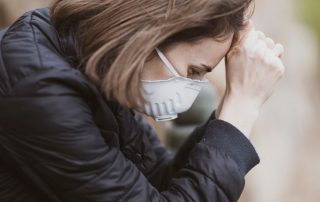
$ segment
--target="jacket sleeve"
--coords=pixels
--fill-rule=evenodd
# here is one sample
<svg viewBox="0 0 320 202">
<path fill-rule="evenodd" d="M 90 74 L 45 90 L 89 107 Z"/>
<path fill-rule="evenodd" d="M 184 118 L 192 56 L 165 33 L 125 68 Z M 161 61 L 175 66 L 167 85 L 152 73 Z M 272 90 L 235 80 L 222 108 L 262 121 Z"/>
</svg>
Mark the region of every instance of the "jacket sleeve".
<svg viewBox="0 0 320 202">
<path fill-rule="evenodd" d="M 218 119 L 215 116 L 215 109 L 209 117 L 206 122 L 195 128 L 195 129 L 184 142 L 175 155 L 167 148 L 161 144 L 154 129 L 146 122 L 140 114 L 136 113 L 135 117 L 138 123 L 148 137 L 157 156 L 157 162 L 155 165 L 152 173 L 146 175 L 152 184 L 160 190 L 165 190 L 170 183 L 171 178 L 187 163 L 190 153 L 197 144 L 201 141 L 206 141 L 204 135 L 209 136 L 216 135 L 216 138 L 223 138 L 223 140 L 214 140 L 217 141 L 222 141 L 221 145 L 217 145 L 221 151 L 237 160 L 237 163 L 241 172 L 244 175 L 252 168 L 260 162 L 259 157 L 251 143 L 242 132 L 229 123 Z M 220 137 L 224 135 L 231 134 L 227 137 Z M 216 134 L 212 134 L 214 130 Z"/>
<path fill-rule="evenodd" d="M 243 137 L 239 131 L 227 123 L 219 120 L 212 120 L 206 128 L 203 138 L 195 145 L 186 158 L 186 162 L 175 174 L 167 188 L 161 191 L 157 190 L 131 161 L 125 158 L 120 150 L 107 144 L 104 140 L 98 128 L 94 123 L 88 101 L 84 98 L 85 86 L 75 85 L 76 81 L 72 82 L 75 73 L 71 70 L 53 70 L 57 72 L 43 72 L 23 80 L 14 87 L 9 96 L 0 99 L 1 113 L 0 118 L 3 130 L 8 131 L 2 138 L 5 142 L 5 150 L 11 157 L 22 162 L 24 167 L 29 167 L 27 175 L 33 175 L 33 179 L 39 179 L 63 201 L 93 202 L 104 201 L 172 201 L 177 202 L 182 201 L 236 201 L 239 197 L 244 185 L 244 174 L 257 162 L 257 158 L 252 151 L 252 146 Z"/>
</svg>

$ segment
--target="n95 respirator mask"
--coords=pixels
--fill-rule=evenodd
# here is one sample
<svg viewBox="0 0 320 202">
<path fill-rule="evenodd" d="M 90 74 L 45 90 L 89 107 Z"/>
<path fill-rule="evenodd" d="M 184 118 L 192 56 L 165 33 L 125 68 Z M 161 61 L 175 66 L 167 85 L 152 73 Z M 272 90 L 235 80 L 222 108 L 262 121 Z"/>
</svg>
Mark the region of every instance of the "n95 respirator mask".
<svg viewBox="0 0 320 202">
<path fill-rule="evenodd" d="M 200 91 L 204 84 L 208 82 L 208 79 L 199 80 L 195 80 L 181 76 L 177 72 L 173 66 L 162 52 L 157 48 L 156 49 L 157 53 L 167 69 L 172 75 L 171 79 L 163 80 L 141 80 L 145 98 L 147 102 L 144 106 L 142 112 L 152 117 L 157 121 L 162 121 L 171 120 L 177 118 L 177 114 L 187 111 L 191 107 L 198 95 Z"/>
</svg>

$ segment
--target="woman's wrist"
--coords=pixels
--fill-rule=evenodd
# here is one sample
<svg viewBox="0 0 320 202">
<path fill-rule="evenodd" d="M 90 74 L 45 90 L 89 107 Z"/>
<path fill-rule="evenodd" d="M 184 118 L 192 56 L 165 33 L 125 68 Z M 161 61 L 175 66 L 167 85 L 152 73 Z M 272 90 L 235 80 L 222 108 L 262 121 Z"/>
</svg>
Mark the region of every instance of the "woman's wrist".
<svg viewBox="0 0 320 202">
<path fill-rule="evenodd" d="M 249 138 L 250 134 L 255 122 L 259 115 L 260 109 L 261 108 L 257 105 L 255 103 L 252 99 L 248 99 L 244 97 L 240 97 L 224 96 L 223 100 L 219 106 L 220 109 L 217 110 L 216 117 L 218 119 L 223 120 L 231 124 L 237 128 L 248 138 Z"/>
</svg>

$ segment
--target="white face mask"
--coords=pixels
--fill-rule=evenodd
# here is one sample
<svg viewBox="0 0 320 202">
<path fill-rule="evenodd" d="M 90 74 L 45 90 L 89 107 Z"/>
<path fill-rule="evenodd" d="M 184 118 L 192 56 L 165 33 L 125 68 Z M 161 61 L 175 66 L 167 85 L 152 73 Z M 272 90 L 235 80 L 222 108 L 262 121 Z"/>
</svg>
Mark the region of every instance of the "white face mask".
<svg viewBox="0 0 320 202">
<path fill-rule="evenodd" d="M 148 102 L 144 107 L 143 113 L 153 117 L 157 121 L 162 121 L 171 120 L 177 118 L 177 114 L 187 111 L 191 107 L 199 93 L 203 85 L 209 81 L 205 79 L 203 80 L 195 80 L 180 76 L 176 71 L 174 67 L 160 50 L 157 47 L 156 50 L 160 58 L 163 62 L 168 70 L 172 73 L 173 77 L 169 79 L 165 80 L 141 80 L 145 93 L 145 97 Z"/>
</svg>

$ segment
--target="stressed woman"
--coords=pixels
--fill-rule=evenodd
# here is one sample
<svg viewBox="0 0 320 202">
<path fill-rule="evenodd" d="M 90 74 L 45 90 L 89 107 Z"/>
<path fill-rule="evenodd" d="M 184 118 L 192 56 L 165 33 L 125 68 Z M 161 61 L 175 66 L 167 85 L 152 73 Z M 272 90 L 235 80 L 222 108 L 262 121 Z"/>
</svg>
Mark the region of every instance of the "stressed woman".
<svg viewBox="0 0 320 202">
<path fill-rule="evenodd" d="M 51 7 L 34 10 L 26 13 L 10 26 L 0 31 L 0 201 L 46 202 L 159 201 L 198 201 L 225 202 L 238 200 L 244 187 L 245 176 L 259 161 L 259 157 L 249 139 L 250 132 L 264 102 L 271 96 L 276 84 L 285 72 L 281 59 L 283 47 L 254 28 L 251 21 L 246 21 L 245 15 L 252 1 L 245 0 L 56 0 Z M 148 115 L 159 121 L 171 120 L 190 108 L 204 83 L 208 82 L 205 77 L 224 57 L 226 61 L 226 90 L 217 109 L 213 111 L 210 117 L 192 133 L 176 154 L 173 154 L 160 143 L 156 133 L 144 120 L 140 113 Z"/>
</svg>

